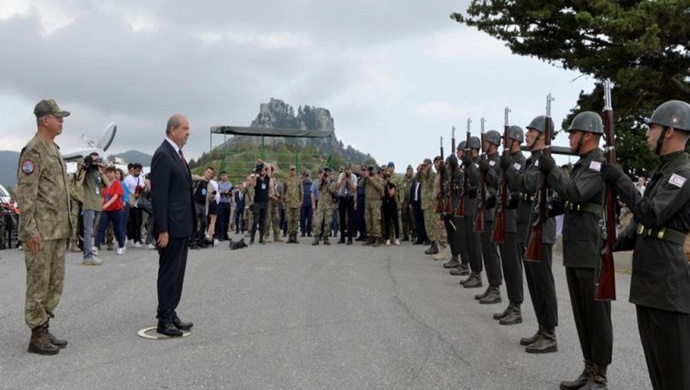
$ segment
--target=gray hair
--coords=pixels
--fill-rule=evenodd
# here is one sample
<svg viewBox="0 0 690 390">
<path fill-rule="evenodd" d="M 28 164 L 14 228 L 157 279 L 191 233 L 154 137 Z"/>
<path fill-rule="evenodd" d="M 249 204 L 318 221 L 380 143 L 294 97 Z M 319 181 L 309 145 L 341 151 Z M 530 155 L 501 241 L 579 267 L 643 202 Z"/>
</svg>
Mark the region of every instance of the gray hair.
<svg viewBox="0 0 690 390">
<path fill-rule="evenodd" d="M 175 114 L 168 119 L 166 127 L 166 135 L 170 134 L 172 129 L 179 127 L 181 123 L 179 116 Z"/>
</svg>

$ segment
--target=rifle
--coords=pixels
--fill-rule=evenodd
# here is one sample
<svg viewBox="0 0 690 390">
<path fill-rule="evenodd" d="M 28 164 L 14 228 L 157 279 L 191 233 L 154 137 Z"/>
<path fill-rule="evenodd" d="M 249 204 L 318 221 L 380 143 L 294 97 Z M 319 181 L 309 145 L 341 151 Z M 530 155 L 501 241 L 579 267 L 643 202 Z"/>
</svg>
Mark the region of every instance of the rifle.
<svg viewBox="0 0 690 390">
<path fill-rule="evenodd" d="M 454 168 L 451 170 L 449 170 L 449 196 L 445 204 L 444 213 L 452 213 L 452 203 L 455 198 L 454 180 L 455 172 Z M 451 153 L 455 153 L 456 144 L 455 137 L 455 128 L 453 125 L 452 129 L 451 148 Z"/>
<path fill-rule="evenodd" d="M 539 207 L 536 218 L 533 224 L 528 246 L 524 255 L 524 260 L 529 261 L 540 262 L 543 257 L 542 249 L 543 245 L 543 227 L 547 218 L 547 194 L 548 184 L 546 179 L 547 174 L 541 172 L 538 196 Z M 548 94 L 546 100 L 546 108 L 543 156 L 549 159 L 551 155 L 551 139 L 553 130 L 551 124 L 551 101 L 553 101 L 552 95 Z"/>
<path fill-rule="evenodd" d="M 485 177 L 485 173 L 480 172 L 479 183 L 479 196 L 477 208 L 477 214 L 475 217 L 475 222 L 474 226 L 473 231 L 479 233 L 484 233 L 484 210 L 486 203 L 486 194 Z M 480 145 L 482 153 L 481 156 L 481 161 L 485 161 L 487 158 L 487 154 L 483 153 L 485 136 L 485 127 L 484 129 L 485 119 L 481 118 L 480 122 L 481 134 L 481 145 Z"/>
<path fill-rule="evenodd" d="M 606 240 L 605 245 L 601 252 L 601 259 L 602 263 L 598 279 L 595 285 L 595 300 L 616 300 L 613 246 L 616 237 L 615 212 L 615 206 L 617 201 L 615 191 L 612 184 L 607 184 L 605 188 L 605 196 Z M 611 96 L 611 81 L 608 79 L 603 82 L 605 103 L 604 112 L 604 129 L 606 141 L 606 158 L 608 164 L 616 164 L 615 145 L 615 140 L 614 121 Z"/>
<path fill-rule="evenodd" d="M 503 243 L 505 239 L 505 223 L 506 217 L 505 210 L 508 204 L 508 188 L 506 171 L 502 169 L 501 180 L 501 190 L 500 205 L 497 210 L 493 227 L 492 237 L 492 241 L 498 243 Z M 504 111 L 504 144 L 503 157 L 510 157 L 510 152 L 509 147 L 510 143 L 509 136 L 509 116 L 510 110 L 507 106 Z"/>
<path fill-rule="evenodd" d="M 439 172 L 440 178 L 439 183 L 440 183 L 438 197 L 435 212 L 437 214 L 441 214 L 444 208 L 443 195 L 443 190 L 442 192 L 443 186 L 443 167 L 439 167 Z M 443 137 L 440 137 L 440 147 L 441 165 L 445 164 L 444 163 Z"/>
<path fill-rule="evenodd" d="M 456 216 L 464 217 L 465 213 L 465 197 L 467 196 L 469 188 L 469 178 L 466 171 L 466 166 L 465 171 L 463 177 L 463 187 L 461 196 L 459 200 L 457 208 L 455 212 Z M 464 153 L 469 155 L 470 151 L 469 146 L 470 145 L 471 133 L 470 126 L 472 121 L 468 117 L 467 122 L 467 132 L 465 149 Z"/>
</svg>

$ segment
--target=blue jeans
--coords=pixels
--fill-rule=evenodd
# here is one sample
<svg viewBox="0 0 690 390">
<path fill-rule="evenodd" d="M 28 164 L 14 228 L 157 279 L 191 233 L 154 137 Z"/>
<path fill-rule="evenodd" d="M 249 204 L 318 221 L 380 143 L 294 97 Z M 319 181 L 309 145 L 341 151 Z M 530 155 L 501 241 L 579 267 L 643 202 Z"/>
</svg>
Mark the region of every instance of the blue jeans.
<svg viewBox="0 0 690 390">
<path fill-rule="evenodd" d="M 100 218 L 98 231 L 97 238 L 97 242 L 102 242 L 105 238 L 105 232 L 108 225 L 112 220 L 113 229 L 115 237 L 118 243 L 118 248 L 123 248 L 125 245 L 125 236 L 122 221 L 124 212 L 122 209 L 117 211 L 106 211 L 101 213 Z"/>
<path fill-rule="evenodd" d="M 93 240 L 95 224 L 98 219 L 101 212 L 94 210 L 83 210 L 83 237 L 84 241 L 83 250 L 83 259 L 91 259 L 93 255 L 92 249 L 94 245 L 94 241 Z"/>
<path fill-rule="evenodd" d="M 311 234 L 312 230 L 312 224 L 313 212 L 311 204 L 302 204 L 300 212 L 300 229 L 303 236 L 308 233 Z"/>
</svg>

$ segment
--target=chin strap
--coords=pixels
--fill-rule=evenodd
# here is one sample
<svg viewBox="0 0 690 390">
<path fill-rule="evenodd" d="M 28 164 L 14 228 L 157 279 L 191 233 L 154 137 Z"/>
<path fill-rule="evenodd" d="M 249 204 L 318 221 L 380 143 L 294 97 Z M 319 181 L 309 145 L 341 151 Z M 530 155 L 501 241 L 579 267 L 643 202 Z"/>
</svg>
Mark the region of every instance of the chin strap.
<svg viewBox="0 0 690 390">
<path fill-rule="evenodd" d="M 528 150 L 532 151 L 533 148 L 540 139 L 543 138 L 544 134 L 543 133 L 539 133 L 539 134 L 534 140 L 531 145 L 527 145 L 528 149 Z"/>
<path fill-rule="evenodd" d="M 580 137 L 578 141 L 577 148 L 575 151 L 579 156 L 580 152 L 580 151 L 584 141 L 585 132 L 581 131 L 580 133 Z"/>
<path fill-rule="evenodd" d="M 670 127 L 664 126 L 660 135 L 657 141 L 655 152 L 656 155 L 660 155 L 660 154 L 666 134 L 669 128 Z"/>
</svg>

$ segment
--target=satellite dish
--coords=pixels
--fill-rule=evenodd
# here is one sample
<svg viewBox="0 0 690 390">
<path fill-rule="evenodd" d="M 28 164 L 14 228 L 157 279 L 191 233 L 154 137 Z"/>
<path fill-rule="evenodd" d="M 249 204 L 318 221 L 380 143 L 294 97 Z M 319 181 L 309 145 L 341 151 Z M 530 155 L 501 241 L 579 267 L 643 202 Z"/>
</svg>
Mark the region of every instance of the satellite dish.
<svg viewBox="0 0 690 390">
<path fill-rule="evenodd" d="M 117 131 L 117 126 L 115 122 L 112 122 L 106 127 L 97 143 L 90 139 L 83 133 L 80 138 L 88 147 L 62 154 L 63 160 L 67 162 L 73 162 L 83 158 L 93 153 L 97 153 L 101 157 L 105 157 L 105 152 L 109 147 L 113 141 Z"/>
</svg>

